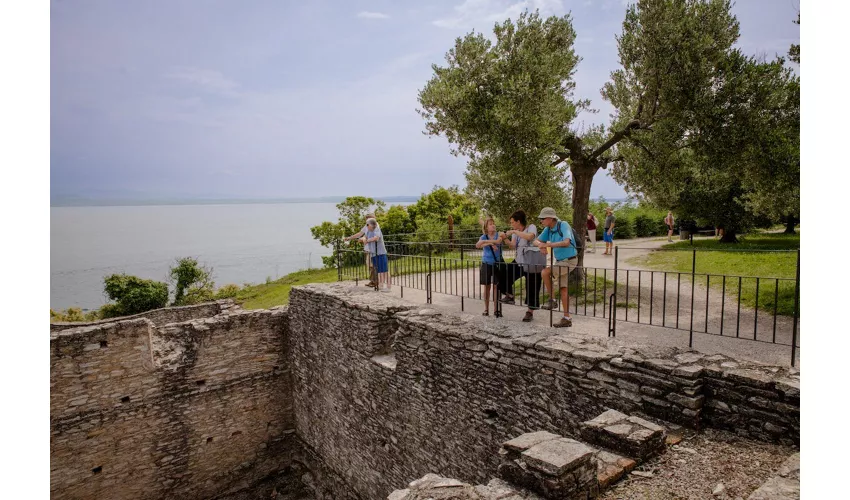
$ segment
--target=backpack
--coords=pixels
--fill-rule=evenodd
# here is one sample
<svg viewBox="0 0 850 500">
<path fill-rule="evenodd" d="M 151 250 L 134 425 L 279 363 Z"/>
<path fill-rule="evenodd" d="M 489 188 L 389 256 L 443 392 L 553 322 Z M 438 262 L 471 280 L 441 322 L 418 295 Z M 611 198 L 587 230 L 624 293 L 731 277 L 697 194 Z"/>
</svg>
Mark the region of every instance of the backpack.
<svg viewBox="0 0 850 500">
<path fill-rule="evenodd" d="M 576 249 L 577 255 L 583 252 L 584 247 L 585 243 L 584 239 L 576 239 L 574 231 L 570 225 L 571 236 L 570 238 L 571 246 Z M 556 231 L 563 239 L 563 233 L 561 227 L 562 221 L 559 220 L 556 225 Z"/>
</svg>

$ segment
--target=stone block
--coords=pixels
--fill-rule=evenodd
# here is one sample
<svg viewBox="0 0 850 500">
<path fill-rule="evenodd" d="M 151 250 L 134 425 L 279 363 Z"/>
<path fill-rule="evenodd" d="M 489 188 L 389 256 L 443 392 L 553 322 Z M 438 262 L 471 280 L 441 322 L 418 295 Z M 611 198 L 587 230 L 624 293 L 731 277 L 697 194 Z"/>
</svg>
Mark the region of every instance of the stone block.
<svg viewBox="0 0 850 500">
<path fill-rule="evenodd" d="M 545 441 L 547 441 L 560 438 L 562 436 L 545 431 L 538 431 L 531 433 L 527 433 L 512 439 L 502 444 L 502 446 L 509 450 L 521 453 L 530 448 Z"/>
<path fill-rule="evenodd" d="M 497 471 L 502 478 L 515 485 L 526 488 L 546 499 L 578 498 L 596 498 L 599 488 L 598 484 L 596 451 L 580 442 L 555 435 L 555 439 L 551 439 L 552 434 L 547 432 L 537 432 L 523 435 L 510 441 L 511 451 L 503 447 L 500 452 L 501 462 Z M 515 451 L 526 446 L 528 447 L 518 456 Z"/>
<path fill-rule="evenodd" d="M 662 427 L 638 417 L 631 417 L 615 410 L 608 410 L 594 419 L 581 423 L 580 435 L 585 441 L 639 460 L 643 460 L 663 449 L 666 436 L 666 432 Z"/>
</svg>

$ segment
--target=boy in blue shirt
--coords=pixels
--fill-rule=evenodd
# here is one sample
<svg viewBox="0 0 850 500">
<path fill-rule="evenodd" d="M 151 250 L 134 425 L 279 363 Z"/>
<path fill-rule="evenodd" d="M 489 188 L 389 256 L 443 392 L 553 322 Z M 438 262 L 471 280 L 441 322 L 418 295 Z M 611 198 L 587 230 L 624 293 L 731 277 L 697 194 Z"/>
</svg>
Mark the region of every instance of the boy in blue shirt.
<svg viewBox="0 0 850 500">
<path fill-rule="evenodd" d="M 565 221 L 559 221 L 553 208 L 547 207 L 542 209 L 538 218 L 545 228 L 540 234 L 534 244 L 541 248 L 551 248 L 555 259 L 554 267 L 546 267 L 542 272 L 543 283 L 550 297 L 549 303 L 541 307 L 545 309 L 556 309 L 558 305 L 552 290 L 553 286 L 551 280 L 553 272 L 557 277 L 558 284 L 563 310 L 563 317 L 552 326 L 556 327 L 572 327 L 572 320 L 569 310 L 568 278 L 571 267 L 575 267 L 577 260 L 577 251 L 572 241 L 573 233 L 569 224 Z"/>
</svg>

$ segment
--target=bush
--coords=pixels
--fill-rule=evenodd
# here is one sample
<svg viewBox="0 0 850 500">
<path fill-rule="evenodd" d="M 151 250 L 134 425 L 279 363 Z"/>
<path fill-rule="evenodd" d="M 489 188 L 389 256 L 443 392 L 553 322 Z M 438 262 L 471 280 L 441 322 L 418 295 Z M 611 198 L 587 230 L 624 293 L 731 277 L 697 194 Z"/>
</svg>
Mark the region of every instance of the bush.
<svg viewBox="0 0 850 500">
<path fill-rule="evenodd" d="M 212 279 L 212 269 L 200 265 L 196 259 L 191 257 L 187 257 L 177 260 L 177 265 L 169 270 L 170 278 L 174 284 L 175 292 L 173 306 L 196 304 L 212 300 L 214 296 L 214 283 Z"/>
<path fill-rule="evenodd" d="M 103 318 L 136 314 L 147 311 L 164 307 L 168 304 L 168 289 L 166 283 L 143 279 L 121 273 L 123 274 L 114 274 L 104 278 L 104 292 L 110 300 L 116 302 L 109 307 L 103 306 L 100 311 Z"/>
<path fill-rule="evenodd" d="M 97 310 L 84 313 L 80 308 L 73 307 L 63 311 L 55 311 L 50 308 L 50 319 L 51 323 L 56 322 L 86 322 L 95 321 L 101 319 L 99 312 Z"/>
<path fill-rule="evenodd" d="M 241 289 L 239 285 L 233 284 L 227 284 L 218 289 L 215 294 L 214 298 L 219 299 L 234 298 L 238 293 Z"/>
</svg>

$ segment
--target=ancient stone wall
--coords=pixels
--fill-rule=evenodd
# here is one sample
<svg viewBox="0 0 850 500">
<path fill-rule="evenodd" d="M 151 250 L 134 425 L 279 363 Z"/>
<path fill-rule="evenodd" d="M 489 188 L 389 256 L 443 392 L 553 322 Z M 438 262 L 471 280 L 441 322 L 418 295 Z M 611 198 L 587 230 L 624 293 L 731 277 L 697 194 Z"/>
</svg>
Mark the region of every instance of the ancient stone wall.
<svg viewBox="0 0 850 500">
<path fill-rule="evenodd" d="M 431 471 L 479 484 L 496 475 L 499 444 L 521 433 L 545 430 L 568 436 L 578 436 L 580 423 L 612 408 L 632 414 L 650 415 L 689 426 L 716 425 L 756 438 L 799 443 L 799 373 L 782 368 L 745 365 L 723 357 L 669 349 L 634 348 L 573 333 L 521 324 L 439 314 L 394 298 L 355 289 L 344 283 L 293 288 L 290 298 L 290 327 L 296 433 L 363 498 L 381 498 Z M 771 421 L 756 419 L 766 404 L 772 408 Z M 733 418 L 715 409 L 725 404 Z"/>
<path fill-rule="evenodd" d="M 287 314 L 285 310 L 243 311 L 159 327 L 144 317 L 51 332 L 51 498 L 206 498 L 242 488 L 288 465 L 288 458 L 298 445 L 295 437 L 289 368 Z"/>
<path fill-rule="evenodd" d="M 156 325 L 162 325 L 170 323 L 181 322 L 211 317 L 227 311 L 239 309 L 231 299 L 223 299 L 217 301 L 194 305 L 161 308 L 134 315 L 91 322 L 59 322 L 50 324 L 51 332 L 112 323 L 116 321 L 123 321 L 134 319 L 146 318 Z"/>
</svg>

